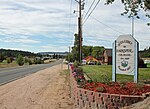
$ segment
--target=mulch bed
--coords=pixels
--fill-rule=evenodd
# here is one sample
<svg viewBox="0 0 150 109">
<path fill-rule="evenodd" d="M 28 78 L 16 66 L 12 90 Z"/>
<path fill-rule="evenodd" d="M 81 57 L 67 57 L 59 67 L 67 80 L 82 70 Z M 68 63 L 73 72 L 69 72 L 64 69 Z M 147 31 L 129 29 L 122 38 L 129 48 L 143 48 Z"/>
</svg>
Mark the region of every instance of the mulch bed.
<svg viewBox="0 0 150 109">
<path fill-rule="evenodd" d="M 83 83 L 81 87 L 87 90 L 91 90 L 92 91 L 106 93 L 115 94 L 130 95 L 143 95 L 141 94 L 146 93 L 150 92 L 150 86 L 142 84 L 138 84 L 131 82 L 120 83 L 116 82 L 110 82 L 106 84 L 105 83 L 97 82 L 93 82 L 89 83 L 87 81 L 84 85 Z"/>
</svg>

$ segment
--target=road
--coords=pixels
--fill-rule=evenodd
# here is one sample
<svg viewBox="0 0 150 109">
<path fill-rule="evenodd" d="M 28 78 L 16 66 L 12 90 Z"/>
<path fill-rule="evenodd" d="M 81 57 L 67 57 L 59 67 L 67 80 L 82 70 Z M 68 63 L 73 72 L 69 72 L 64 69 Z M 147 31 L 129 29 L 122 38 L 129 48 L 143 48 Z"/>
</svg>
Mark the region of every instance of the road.
<svg viewBox="0 0 150 109">
<path fill-rule="evenodd" d="M 0 85 L 5 84 L 12 81 L 25 76 L 36 72 L 40 70 L 41 70 L 51 67 L 55 65 L 63 63 L 62 62 L 62 60 L 58 60 L 58 61 L 48 64 L 42 64 L 27 66 L 16 67 L 10 68 L 4 68 L 0 69 Z"/>
</svg>

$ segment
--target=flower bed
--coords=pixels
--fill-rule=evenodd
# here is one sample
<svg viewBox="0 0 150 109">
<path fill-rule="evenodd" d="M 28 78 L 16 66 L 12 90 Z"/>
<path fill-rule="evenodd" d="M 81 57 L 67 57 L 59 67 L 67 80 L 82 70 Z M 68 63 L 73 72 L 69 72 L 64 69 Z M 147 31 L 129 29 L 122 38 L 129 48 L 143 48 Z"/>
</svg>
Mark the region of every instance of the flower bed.
<svg viewBox="0 0 150 109">
<path fill-rule="evenodd" d="M 80 108 L 85 107 L 95 109 L 117 109 L 122 107 L 127 106 L 145 99 L 146 97 L 150 95 L 150 86 L 142 85 L 143 84 L 127 83 L 123 83 L 111 82 L 106 84 L 97 82 L 96 83 L 92 82 L 87 82 L 84 77 L 83 74 L 82 70 L 76 69 L 72 66 L 72 70 L 70 72 L 70 76 L 71 94 L 71 98 L 74 100 L 75 106 Z"/>
<path fill-rule="evenodd" d="M 90 83 L 87 82 L 86 84 L 82 85 L 83 88 L 89 90 L 97 92 L 105 93 L 114 94 L 129 95 L 142 95 L 142 94 L 150 92 L 150 86 L 145 85 L 141 84 L 136 84 L 131 82 L 121 83 L 115 82 L 111 82 L 106 84 L 98 82 L 94 82 Z"/>
</svg>

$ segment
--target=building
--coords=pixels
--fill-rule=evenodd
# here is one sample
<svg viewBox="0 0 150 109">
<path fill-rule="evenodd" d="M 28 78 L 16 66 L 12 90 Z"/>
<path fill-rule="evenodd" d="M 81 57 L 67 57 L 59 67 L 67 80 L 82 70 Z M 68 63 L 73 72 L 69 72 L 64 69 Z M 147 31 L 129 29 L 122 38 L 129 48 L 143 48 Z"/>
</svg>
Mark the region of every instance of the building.
<svg viewBox="0 0 150 109">
<path fill-rule="evenodd" d="M 89 62 L 90 61 L 97 63 L 99 61 L 97 59 L 92 56 L 89 56 L 85 58 L 81 61 L 84 63 L 84 64 Z"/>
<path fill-rule="evenodd" d="M 106 49 L 104 50 L 103 59 L 103 64 L 110 65 L 112 65 L 112 49 Z"/>
</svg>

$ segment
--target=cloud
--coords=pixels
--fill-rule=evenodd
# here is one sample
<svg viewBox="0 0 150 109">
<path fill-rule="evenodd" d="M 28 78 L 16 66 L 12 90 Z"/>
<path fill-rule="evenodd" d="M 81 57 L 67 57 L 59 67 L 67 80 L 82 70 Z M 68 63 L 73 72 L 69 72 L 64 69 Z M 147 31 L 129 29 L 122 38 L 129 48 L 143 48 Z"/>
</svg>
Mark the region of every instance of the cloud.
<svg viewBox="0 0 150 109">
<path fill-rule="evenodd" d="M 26 43 L 33 43 L 31 44 L 35 43 L 39 43 L 40 41 L 29 39 L 29 37 L 27 36 L 5 36 L 5 38 L 1 38 L 0 41 L 5 42 L 9 43 L 7 42 L 15 43 L 23 43 L 21 44 Z"/>
<path fill-rule="evenodd" d="M 67 46 L 53 45 L 49 44 L 47 45 L 39 47 L 43 49 L 39 51 L 49 51 L 47 50 L 54 52 L 63 52 L 64 50 L 67 51 L 68 49 L 68 47 Z"/>
<path fill-rule="evenodd" d="M 0 39 L 1 43 L 0 46 L 5 47 L 8 41 L 11 46 L 14 43 L 19 43 L 22 48 L 37 52 L 38 51 L 46 50 L 48 51 L 52 50 L 59 51 L 64 51 L 68 50 L 68 46 L 72 46 L 74 42 L 74 33 L 77 33 L 77 23 L 78 23 L 77 19 L 78 13 L 73 14 L 73 10 L 77 10 L 78 3 L 72 0 L 72 7 L 70 7 L 70 0 L 57 0 L 59 1 L 53 0 L 0 0 Z M 90 44 L 96 45 L 100 45 L 108 47 L 111 47 L 112 43 L 119 35 L 123 34 L 127 34 L 131 33 L 131 20 L 124 16 L 120 16 L 121 12 L 123 12 L 124 8 L 122 4 L 120 4 L 120 0 L 116 0 L 114 4 L 108 6 L 104 5 L 104 0 L 102 0 L 87 21 L 83 26 L 83 44 L 86 45 Z M 135 38 L 141 42 L 141 48 L 148 46 L 148 42 L 146 45 L 144 42 L 150 40 L 149 36 L 150 32 L 148 27 L 146 25 L 147 20 L 143 18 L 135 21 Z M 93 0 L 87 0 L 85 6 L 85 13 L 88 9 Z M 17 48 L 14 44 L 13 48 Z M 145 36 L 142 39 L 141 36 Z"/>
<path fill-rule="evenodd" d="M 121 16 L 121 14 L 124 10 L 124 6 L 120 3 L 120 0 L 117 1 L 111 5 L 107 6 L 105 5 L 101 5 L 105 2 L 100 2 L 99 6 L 98 6 L 92 14 L 84 25 L 83 27 L 84 37 L 86 37 L 86 40 L 85 39 L 84 42 L 86 45 L 87 43 L 86 41 L 92 38 L 93 42 L 91 41 L 92 44 L 102 45 L 107 46 L 109 45 L 111 48 L 113 42 L 119 35 L 126 34 L 132 34 L 132 25 L 131 27 L 132 20 L 130 19 L 126 16 Z M 134 36 L 139 42 L 140 40 L 140 48 L 143 49 L 145 45 L 150 46 L 147 42 L 147 44 L 144 44 L 144 42 L 150 41 L 150 36 L 149 38 L 150 31 L 150 27 L 147 26 L 146 23 L 149 19 L 147 20 L 142 18 L 142 19 L 137 20 L 136 18 L 134 21 Z M 90 0 L 90 2 L 89 4 L 93 2 Z M 103 39 L 106 40 L 104 44 L 104 42 Z M 147 39 L 147 41 L 145 40 L 143 39 Z M 102 40 L 99 40 L 97 39 L 101 39 Z M 139 12 L 142 13 L 144 12 Z M 89 7 L 88 5 L 87 7 Z M 87 10 L 86 8 L 85 10 Z M 143 15 L 144 17 L 144 14 Z"/>
</svg>

